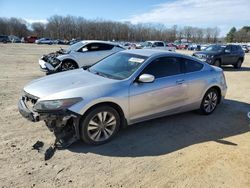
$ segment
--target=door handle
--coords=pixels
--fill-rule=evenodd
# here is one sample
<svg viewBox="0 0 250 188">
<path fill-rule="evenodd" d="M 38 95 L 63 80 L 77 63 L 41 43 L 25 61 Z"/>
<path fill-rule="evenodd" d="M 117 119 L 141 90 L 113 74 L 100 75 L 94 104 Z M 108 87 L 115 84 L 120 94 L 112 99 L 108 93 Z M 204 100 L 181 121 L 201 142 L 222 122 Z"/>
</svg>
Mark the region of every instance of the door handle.
<svg viewBox="0 0 250 188">
<path fill-rule="evenodd" d="M 179 85 L 183 84 L 185 80 L 184 79 L 180 79 L 176 81 L 176 84 Z"/>
</svg>

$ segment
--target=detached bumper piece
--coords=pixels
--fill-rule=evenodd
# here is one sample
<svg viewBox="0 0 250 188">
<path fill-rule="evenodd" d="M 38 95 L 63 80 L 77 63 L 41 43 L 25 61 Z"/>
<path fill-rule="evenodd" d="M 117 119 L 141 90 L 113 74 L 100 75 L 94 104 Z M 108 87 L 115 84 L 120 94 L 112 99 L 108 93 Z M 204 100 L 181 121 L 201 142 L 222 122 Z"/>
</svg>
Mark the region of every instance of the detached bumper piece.
<svg viewBox="0 0 250 188">
<path fill-rule="evenodd" d="M 37 122 L 41 120 L 44 120 L 46 125 L 50 131 L 54 133 L 56 139 L 54 144 L 55 148 L 62 149 L 67 147 L 76 141 L 80 139 L 79 129 L 79 125 L 80 115 L 79 115 L 67 110 L 52 112 L 44 112 L 38 113 L 31 110 L 29 108 L 27 104 L 27 97 L 21 97 L 23 98 L 19 100 L 18 104 L 18 108 L 21 115 L 28 120 L 33 122 Z"/>
<path fill-rule="evenodd" d="M 59 70 L 61 66 L 61 62 L 56 62 L 56 64 L 54 66 L 47 62 L 46 62 L 42 59 L 40 59 L 39 62 L 40 67 L 41 71 L 46 72 L 48 74 L 50 74 L 55 73 L 61 71 Z"/>
</svg>

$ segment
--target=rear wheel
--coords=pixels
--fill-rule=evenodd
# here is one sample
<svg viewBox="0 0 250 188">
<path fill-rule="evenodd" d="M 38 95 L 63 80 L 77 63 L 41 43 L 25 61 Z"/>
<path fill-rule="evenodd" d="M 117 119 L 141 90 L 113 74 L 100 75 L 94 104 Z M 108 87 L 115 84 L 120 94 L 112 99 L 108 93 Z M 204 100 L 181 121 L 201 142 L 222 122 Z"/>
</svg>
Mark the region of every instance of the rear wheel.
<svg viewBox="0 0 250 188">
<path fill-rule="evenodd" d="M 234 68 L 239 69 L 241 68 L 242 64 L 242 60 L 240 58 L 235 65 L 234 63 Z"/>
<path fill-rule="evenodd" d="M 201 113 L 206 115 L 210 114 L 216 109 L 218 102 L 219 97 L 218 95 L 218 91 L 216 89 L 212 88 L 213 89 L 209 89 L 204 96 L 202 102 L 200 106 L 200 109 Z"/>
<path fill-rule="evenodd" d="M 73 61 L 67 60 L 63 62 L 61 66 L 61 71 L 65 71 L 70 70 L 77 69 L 78 67 L 76 63 Z"/>
<path fill-rule="evenodd" d="M 83 141 L 89 144 L 98 145 L 103 144 L 109 141 L 115 136 L 119 129 L 120 125 L 120 117 L 118 112 L 113 108 L 109 106 L 100 106 L 90 111 L 82 121 L 80 127 L 81 125 L 81 137 Z"/>
</svg>

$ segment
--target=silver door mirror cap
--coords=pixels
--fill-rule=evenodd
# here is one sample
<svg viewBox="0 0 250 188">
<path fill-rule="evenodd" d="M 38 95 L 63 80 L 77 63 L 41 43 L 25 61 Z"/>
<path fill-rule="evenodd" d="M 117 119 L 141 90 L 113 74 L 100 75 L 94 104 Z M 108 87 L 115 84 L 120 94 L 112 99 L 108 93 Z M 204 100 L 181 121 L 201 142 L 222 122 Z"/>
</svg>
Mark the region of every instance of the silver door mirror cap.
<svg viewBox="0 0 250 188">
<path fill-rule="evenodd" d="M 144 83 L 152 83 L 155 79 L 156 78 L 152 75 L 148 74 L 144 74 L 140 75 L 140 76 L 138 80 L 139 82 Z"/>
</svg>

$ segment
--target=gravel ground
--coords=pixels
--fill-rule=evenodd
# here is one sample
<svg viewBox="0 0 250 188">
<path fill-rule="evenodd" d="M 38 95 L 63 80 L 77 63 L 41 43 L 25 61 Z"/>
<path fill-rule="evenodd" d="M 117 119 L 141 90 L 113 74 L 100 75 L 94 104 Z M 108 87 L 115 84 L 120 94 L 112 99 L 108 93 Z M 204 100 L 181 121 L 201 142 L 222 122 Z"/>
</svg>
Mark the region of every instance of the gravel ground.
<svg viewBox="0 0 250 188">
<path fill-rule="evenodd" d="M 47 129 L 43 122 L 32 123 L 22 118 L 17 109 L 17 103 L 23 87 L 27 82 L 45 75 L 39 70 L 38 59 L 42 55 L 60 48 L 58 46 L 27 44 L 0 44 L 0 134 L 0 187 L 103 187 L 227 187 L 250 187 L 250 132 L 250 121 L 246 115 L 250 108 L 250 54 L 246 54 L 245 61 L 241 70 L 236 70 L 226 66 L 224 70 L 228 86 L 228 91 L 225 102 L 220 105 L 211 116 L 203 116 L 194 112 L 190 112 L 149 121 L 134 125 L 122 130 L 112 142 L 97 147 L 89 146 L 79 141 L 66 150 L 57 150 L 52 158 L 48 161 L 44 161 L 44 151 L 53 141 L 54 137 Z M 32 150 L 32 145 L 38 140 L 43 141 L 45 145 L 43 151 Z M 183 53 L 191 53 L 186 51 L 179 51 Z"/>
</svg>

